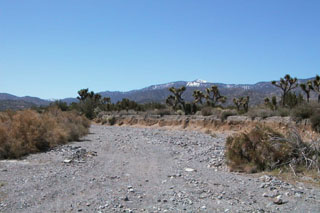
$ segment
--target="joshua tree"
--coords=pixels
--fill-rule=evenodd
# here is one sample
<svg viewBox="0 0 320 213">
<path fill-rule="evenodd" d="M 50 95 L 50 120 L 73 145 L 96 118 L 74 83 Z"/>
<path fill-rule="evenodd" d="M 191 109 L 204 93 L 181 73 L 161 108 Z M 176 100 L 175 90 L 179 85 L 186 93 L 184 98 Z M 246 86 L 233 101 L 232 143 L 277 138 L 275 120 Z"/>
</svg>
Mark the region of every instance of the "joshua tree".
<svg viewBox="0 0 320 213">
<path fill-rule="evenodd" d="M 225 103 L 226 99 L 226 97 L 225 96 L 221 96 L 220 92 L 217 86 L 213 85 L 211 88 L 207 88 L 206 91 L 207 95 L 206 93 L 205 97 L 208 105 L 214 107 L 218 102 Z"/>
<path fill-rule="evenodd" d="M 100 94 L 95 94 L 92 90 L 90 93 L 88 89 L 82 89 L 78 91 L 78 95 L 80 95 L 76 98 L 79 100 L 78 106 L 81 112 L 87 117 L 91 119 L 95 117 L 95 110 L 96 108 L 100 108 L 102 103 Z"/>
<path fill-rule="evenodd" d="M 248 113 L 249 106 L 249 102 L 250 98 L 251 97 L 247 96 L 243 98 L 242 101 L 242 105 L 246 113 L 247 111 Z"/>
<path fill-rule="evenodd" d="M 280 88 L 282 91 L 283 92 L 282 97 L 282 106 L 285 106 L 286 100 L 285 100 L 289 92 L 293 89 L 297 88 L 298 86 L 297 82 L 297 78 L 290 78 L 292 77 L 288 74 L 283 77 L 285 78 L 280 78 L 279 84 L 275 81 L 270 82 L 275 86 Z"/>
<path fill-rule="evenodd" d="M 264 101 L 265 101 L 265 105 L 269 107 L 271 110 L 275 111 L 277 108 L 277 101 L 276 96 L 273 96 L 271 100 L 271 102 L 269 98 L 265 98 Z"/>
<path fill-rule="evenodd" d="M 89 88 L 85 89 L 82 89 L 78 91 L 78 95 L 79 95 L 77 98 L 78 100 L 83 101 L 89 96 L 88 89 Z"/>
<path fill-rule="evenodd" d="M 313 81 L 313 88 L 312 90 L 318 94 L 318 103 L 320 103 L 320 76 L 316 75 L 316 77 Z"/>
<path fill-rule="evenodd" d="M 171 106 L 175 111 L 176 107 L 176 103 L 175 98 L 173 95 L 169 95 L 166 100 L 166 104 L 169 106 Z"/>
<path fill-rule="evenodd" d="M 181 88 L 175 88 L 173 87 L 169 88 L 169 91 L 173 93 L 173 97 L 171 94 L 167 99 L 168 102 L 168 98 L 171 103 L 173 100 L 174 97 L 174 103 L 173 105 L 175 109 L 180 103 L 182 105 L 184 112 L 185 110 L 185 102 L 183 98 L 182 97 L 183 92 L 186 90 L 186 87 L 182 86 Z"/>
<path fill-rule="evenodd" d="M 250 100 L 249 96 L 244 97 L 236 98 L 235 99 L 234 97 L 233 102 L 236 106 L 238 111 L 240 111 L 241 107 L 243 107 L 243 109 L 246 113 L 248 111 L 249 105 L 249 98 Z"/>
<path fill-rule="evenodd" d="M 307 98 L 307 102 L 309 103 L 310 95 L 310 91 L 313 90 L 312 82 L 310 81 L 309 81 L 305 84 L 300 84 L 301 89 L 306 93 Z"/>
<path fill-rule="evenodd" d="M 206 97 L 205 96 L 202 91 L 198 90 L 194 90 L 193 93 L 192 97 L 193 96 L 195 100 L 194 101 L 195 104 L 199 103 L 202 104 L 202 99 Z"/>
<path fill-rule="evenodd" d="M 237 111 L 241 111 L 240 110 L 242 99 L 242 97 L 238 99 L 236 98 L 233 99 L 233 103 L 236 105 Z"/>
</svg>

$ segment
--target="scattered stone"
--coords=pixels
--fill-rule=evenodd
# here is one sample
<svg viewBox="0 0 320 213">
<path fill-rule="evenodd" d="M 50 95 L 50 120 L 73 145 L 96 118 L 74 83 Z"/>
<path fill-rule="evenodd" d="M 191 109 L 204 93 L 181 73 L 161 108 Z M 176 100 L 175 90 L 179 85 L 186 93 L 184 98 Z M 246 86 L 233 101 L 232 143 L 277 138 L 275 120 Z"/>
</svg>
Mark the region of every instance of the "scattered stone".
<svg viewBox="0 0 320 213">
<path fill-rule="evenodd" d="M 72 161 L 72 159 L 66 159 L 62 162 L 67 163 L 71 163 Z"/>
<path fill-rule="evenodd" d="M 196 172 L 196 170 L 191 168 L 185 168 L 184 170 L 187 172 Z"/>
<path fill-rule="evenodd" d="M 285 203 L 283 200 L 281 195 L 279 195 L 274 199 L 273 203 L 279 205 L 281 205 Z"/>
</svg>

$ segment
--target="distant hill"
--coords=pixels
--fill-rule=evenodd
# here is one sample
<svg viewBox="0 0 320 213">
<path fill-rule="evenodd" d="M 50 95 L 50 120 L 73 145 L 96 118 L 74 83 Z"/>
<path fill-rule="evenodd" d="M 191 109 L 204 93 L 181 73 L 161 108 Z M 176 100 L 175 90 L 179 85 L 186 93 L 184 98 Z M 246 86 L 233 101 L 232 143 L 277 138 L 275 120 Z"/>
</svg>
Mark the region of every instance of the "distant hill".
<svg viewBox="0 0 320 213">
<path fill-rule="evenodd" d="M 32 103 L 39 106 L 43 105 L 44 106 L 49 105 L 51 101 L 47 100 L 41 99 L 37 97 L 26 96 L 22 97 L 15 96 L 7 93 L 0 93 L 0 100 L 19 100 Z"/>
<path fill-rule="evenodd" d="M 41 99 L 40 98 L 27 96 L 21 97 L 16 96 L 6 93 L 0 93 L 0 110 L 13 109 L 13 110 L 24 109 L 29 108 L 33 106 L 46 106 L 50 104 L 50 101 Z"/>
<path fill-rule="evenodd" d="M 186 90 L 183 94 L 183 98 L 187 101 L 192 101 L 193 99 L 192 95 L 194 90 L 198 90 L 205 91 L 205 89 L 214 85 L 218 86 L 222 95 L 227 96 L 227 104 L 232 104 L 232 99 L 235 97 L 245 96 L 249 95 L 251 97 L 250 104 L 256 104 L 263 103 L 265 97 L 277 96 L 280 97 L 281 91 L 280 89 L 272 85 L 271 82 L 259 82 L 255 84 L 233 84 L 213 83 L 202 80 L 196 80 L 191 82 L 185 81 L 180 81 L 168 83 L 164 84 L 154 85 L 138 90 L 134 90 L 126 92 L 121 92 L 117 91 L 113 92 L 111 91 L 99 92 L 104 97 L 111 97 L 112 102 L 116 102 L 126 98 L 133 100 L 139 103 L 154 102 L 160 102 L 164 103 L 166 99 L 170 93 L 168 89 L 171 87 L 178 87 L 185 86 Z M 310 79 L 300 79 L 299 83 L 305 82 Z M 300 87 L 295 91 L 301 92 Z"/>
<path fill-rule="evenodd" d="M 227 104 L 232 104 L 232 99 L 235 97 L 245 96 L 250 95 L 250 104 L 253 105 L 263 103 L 265 97 L 269 97 L 276 96 L 280 97 L 281 93 L 280 89 L 272 85 L 271 82 L 259 82 L 255 84 L 235 84 L 213 83 L 202 80 L 196 80 L 192 81 L 179 81 L 162 84 L 154 85 L 140 89 L 125 92 L 115 91 L 109 91 L 97 92 L 104 97 L 110 97 L 112 102 L 115 103 L 125 98 L 135 101 L 139 103 L 156 102 L 164 103 L 170 93 L 168 89 L 171 87 L 178 87 L 185 86 L 186 90 L 183 94 L 183 98 L 187 101 L 192 101 L 193 99 L 192 95 L 194 90 L 198 90 L 205 91 L 205 89 L 214 85 L 218 86 L 222 95 L 227 96 Z M 24 107 L 27 108 L 34 105 L 37 106 L 48 106 L 52 101 L 40 99 L 41 98 L 26 96 L 20 97 L 5 93 L 0 93 L 0 104 L 2 101 L 2 108 L 20 108 Z M 71 97 L 60 100 L 70 104 L 73 102 L 79 102 L 76 98 Z M 313 78 L 307 79 L 299 79 L 298 82 L 302 83 Z M 300 88 L 296 88 L 296 92 L 301 92 Z M 313 92 L 311 98 L 317 98 Z"/>
<path fill-rule="evenodd" d="M 0 111 L 3 111 L 8 109 L 17 110 L 25 109 L 30 108 L 37 105 L 35 105 L 35 104 L 21 100 L 0 100 Z"/>
</svg>

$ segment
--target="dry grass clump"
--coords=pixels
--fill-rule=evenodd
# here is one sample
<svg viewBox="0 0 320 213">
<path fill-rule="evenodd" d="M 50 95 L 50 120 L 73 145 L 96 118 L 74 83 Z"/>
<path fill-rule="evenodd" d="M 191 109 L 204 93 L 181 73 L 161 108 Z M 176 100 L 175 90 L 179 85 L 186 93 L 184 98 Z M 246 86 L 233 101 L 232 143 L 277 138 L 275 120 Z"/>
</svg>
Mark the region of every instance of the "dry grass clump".
<svg viewBox="0 0 320 213">
<path fill-rule="evenodd" d="M 320 112 L 320 106 L 319 104 L 311 103 L 305 103 L 307 104 L 302 104 L 296 107 L 292 110 L 291 115 L 295 121 L 300 121 L 304 119 L 308 119 L 312 117 L 315 114 Z"/>
<path fill-rule="evenodd" d="M 213 114 L 213 112 L 212 107 L 205 107 L 201 109 L 201 115 L 204 116 L 209 116 Z"/>
<path fill-rule="evenodd" d="M 262 118 L 264 119 L 269 117 L 276 116 L 277 114 L 276 112 L 268 108 L 264 107 L 254 107 L 256 108 L 252 108 L 245 114 L 248 116 L 252 119 L 254 119 L 258 117 Z"/>
<path fill-rule="evenodd" d="M 319 173 L 320 163 L 320 151 L 318 146 L 314 143 L 307 144 L 303 142 L 298 134 L 294 131 L 287 137 L 286 137 L 270 128 L 258 126 L 247 133 L 243 133 L 233 136 L 227 138 L 226 149 L 226 153 L 227 162 L 232 171 L 242 171 L 250 173 L 267 170 L 268 171 L 278 168 L 287 167 L 291 169 L 295 172 L 295 168 L 303 166 L 306 169 L 316 169 Z"/>
<path fill-rule="evenodd" d="M 225 110 L 221 112 L 220 117 L 221 121 L 223 121 L 228 120 L 226 119 L 230 116 L 233 116 L 238 114 L 237 111 L 233 110 Z"/>
<path fill-rule="evenodd" d="M 320 133 L 320 111 L 318 111 L 314 113 L 313 114 L 310 119 L 311 123 L 311 126 L 313 130 L 319 133 Z"/>
<path fill-rule="evenodd" d="M 40 114 L 40 113 L 30 110 L 26 110 L 15 112 L 0 112 L 0 159 L 17 158 L 28 154 L 47 150 L 58 145 L 63 144 L 69 141 L 79 140 L 79 138 L 87 134 L 90 124 L 89 120 L 82 116 L 80 116 L 74 112 L 63 112 L 55 108 L 50 108 L 45 112 Z"/>
</svg>

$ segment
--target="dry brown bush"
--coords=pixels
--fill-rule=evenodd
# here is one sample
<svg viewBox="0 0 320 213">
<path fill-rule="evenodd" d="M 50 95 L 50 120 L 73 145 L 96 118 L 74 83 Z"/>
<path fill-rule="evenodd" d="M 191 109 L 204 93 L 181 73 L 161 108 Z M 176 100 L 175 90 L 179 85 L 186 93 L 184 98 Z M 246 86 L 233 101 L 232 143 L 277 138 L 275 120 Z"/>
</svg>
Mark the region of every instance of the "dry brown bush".
<svg viewBox="0 0 320 213">
<path fill-rule="evenodd" d="M 17 158 L 28 154 L 47 150 L 58 145 L 63 144 L 69 141 L 79 140 L 79 138 L 87 134 L 90 124 L 89 120 L 82 116 L 80 116 L 74 112 L 63 112 L 55 108 L 49 108 L 47 111 L 41 114 L 32 110 L 26 110 L 15 112 L 0 112 L 0 159 Z"/>
<path fill-rule="evenodd" d="M 226 145 L 226 153 L 227 162 L 232 171 L 242 171 L 251 173 L 261 171 L 274 169 L 284 167 L 290 167 L 294 172 L 294 168 L 303 166 L 306 169 L 316 169 L 319 173 L 320 157 L 320 151 L 318 146 L 315 145 L 319 143 L 304 143 L 297 132 L 298 131 L 293 131 L 286 137 L 272 129 L 267 127 L 258 126 L 247 133 L 242 133 L 234 136 L 228 137 Z"/>
</svg>

